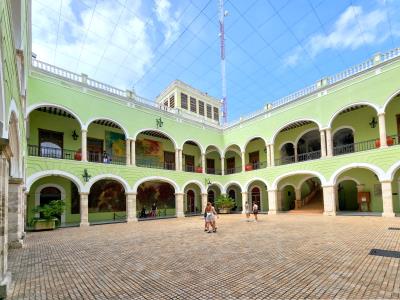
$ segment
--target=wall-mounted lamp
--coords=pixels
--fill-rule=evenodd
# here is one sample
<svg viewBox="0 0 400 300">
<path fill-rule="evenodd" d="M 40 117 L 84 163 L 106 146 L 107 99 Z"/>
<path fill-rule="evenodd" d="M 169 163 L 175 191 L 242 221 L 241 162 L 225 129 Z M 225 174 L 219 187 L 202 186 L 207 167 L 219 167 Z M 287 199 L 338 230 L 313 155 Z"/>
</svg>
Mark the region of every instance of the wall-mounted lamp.
<svg viewBox="0 0 400 300">
<path fill-rule="evenodd" d="M 377 122 L 375 117 L 372 117 L 371 123 L 370 121 L 369 124 L 371 128 L 375 128 L 378 122 Z"/>
<path fill-rule="evenodd" d="M 205 178 L 205 184 L 206 186 L 210 186 L 212 184 L 209 178 Z"/>
<path fill-rule="evenodd" d="M 90 180 L 91 176 L 88 172 L 87 169 L 84 169 L 84 171 L 82 175 L 82 178 L 83 176 L 85 182 L 88 182 Z"/>
<path fill-rule="evenodd" d="M 267 153 L 267 147 L 264 147 L 264 153 Z"/>
<path fill-rule="evenodd" d="M 76 132 L 76 130 L 74 130 L 72 134 L 72 136 L 73 140 L 77 140 L 79 137 L 79 136 Z"/>
<path fill-rule="evenodd" d="M 157 128 L 159 128 L 163 127 L 163 122 L 161 118 L 162 117 L 156 119 L 156 124 Z"/>
</svg>

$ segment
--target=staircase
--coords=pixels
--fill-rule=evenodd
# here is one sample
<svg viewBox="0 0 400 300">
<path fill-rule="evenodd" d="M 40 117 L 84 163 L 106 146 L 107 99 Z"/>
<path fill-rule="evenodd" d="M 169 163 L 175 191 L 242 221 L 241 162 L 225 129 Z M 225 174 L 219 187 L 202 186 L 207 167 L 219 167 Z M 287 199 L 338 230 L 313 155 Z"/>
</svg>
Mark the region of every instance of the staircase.
<svg viewBox="0 0 400 300">
<path fill-rule="evenodd" d="M 290 214 L 319 214 L 323 213 L 323 193 L 320 184 L 314 184 L 314 188 L 313 189 L 307 196 L 302 199 L 301 200 L 301 205 L 297 205 L 301 207 L 289 211 Z"/>
</svg>

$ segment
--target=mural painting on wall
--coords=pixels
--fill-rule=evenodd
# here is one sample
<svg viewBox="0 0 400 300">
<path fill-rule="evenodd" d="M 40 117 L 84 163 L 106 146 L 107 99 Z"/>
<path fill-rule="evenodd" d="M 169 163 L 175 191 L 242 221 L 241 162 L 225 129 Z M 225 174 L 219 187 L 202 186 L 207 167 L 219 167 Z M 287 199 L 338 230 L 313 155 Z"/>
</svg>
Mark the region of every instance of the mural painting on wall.
<svg viewBox="0 0 400 300">
<path fill-rule="evenodd" d="M 137 210 L 144 208 L 147 210 L 151 209 L 153 203 L 156 203 L 158 209 L 162 209 L 173 208 L 175 207 L 175 193 L 174 189 L 170 184 L 161 182 L 151 182 L 147 183 L 144 183 L 139 186 L 137 196 L 138 205 Z"/>
<path fill-rule="evenodd" d="M 107 154 L 115 156 L 119 156 L 121 157 L 125 155 L 125 146 L 126 148 L 125 141 L 125 135 L 123 134 L 109 131 L 105 131 L 105 145 Z"/>
<path fill-rule="evenodd" d="M 102 180 L 95 183 L 91 188 L 89 195 L 89 212 L 109 212 L 126 211 L 126 206 L 125 191 L 122 185 L 116 181 L 108 180 Z"/>
<path fill-rule="evenodd" d="M 147 139 L 140 139 L 142 140 L 138 140 L 136 146 L 137 156 L 150 162 L 159 162 L 163 160 L 163 149 L 162 145 L 163 144 L 158 141 L 151 140 Z"/>
</svg>

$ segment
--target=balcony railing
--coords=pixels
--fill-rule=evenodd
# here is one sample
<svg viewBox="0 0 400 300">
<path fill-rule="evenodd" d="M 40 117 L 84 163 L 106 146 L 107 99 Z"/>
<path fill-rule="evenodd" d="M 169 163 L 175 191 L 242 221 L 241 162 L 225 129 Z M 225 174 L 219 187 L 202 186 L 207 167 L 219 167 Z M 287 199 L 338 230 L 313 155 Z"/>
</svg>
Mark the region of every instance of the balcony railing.
<svg viewBox="0 0 400 300">
<path fill-rule="evenodd" d="M 275 160 L 275 164 L 276 166 L 288 164 L 294 163 L 296 162 L 295 157 L 296 156 L 285 156 L 287 157 L 283 157 L 276 159 Z"/>
<path fill-rule="evenodd" d="M 76 160 L 80 160 L 81 158 L 80 152 L 77 151 L 58 148 L 48 147 L 42 147 L 35 145 L 28 145 L 28 155 L 31 156 L 43 157 L 50 158 L 61 159 Z"/>
<path fill-rule="evenodd" d="M 250 171 L 259 169 L 266 168 L 267 166 L 267 162 L 252 162 L 254 163 L 247 164 L 245 168 L 246 171 Z"/>
<path fill-rule="evenodd" d="M 321 157 L 321 150 L 316 150 L 318 151 L 314 151 L 300 154 L 297 155 L 297 161 L 299 162 L 318 159 Z"/>
<path fill-rule="evenodd" d="M 225 172 L 225 174 L 232 174 L 239 173 L 243 170 L 242 169 L 241 167 L 235 167 L 233 168 L 227 168 Z"/>
<path fill-rule="evenodd" d="M 175 163 L 169 162 L 156 162 L 151 160 L 141 159 L 136 159 L 136 166 L 141 167 L 149 168 L 162 169 L 171 170 L 175 170 Z"/>
<path fill-rule="evenodd" d="M 195 170 L 196 168 L 192 165 L 183 165 L 182 168 L 183 171 L 188 172 L 194 172 L 197 170 Z"/>
<path fill-rule="evenodd" d="M 212 168 L 206 168 L 206 173 L 209 174 L 222 175 L 222 173 L 220 169 Z"/>
<path fill-rule="evenodd" d="M 126 163 L 126 157 L 122 156 L 110 155 L 98 152 L 88 152 L 87 158 L 89 162 L 103 163 L 106 164 L 125 165 Z"/>
</svg>

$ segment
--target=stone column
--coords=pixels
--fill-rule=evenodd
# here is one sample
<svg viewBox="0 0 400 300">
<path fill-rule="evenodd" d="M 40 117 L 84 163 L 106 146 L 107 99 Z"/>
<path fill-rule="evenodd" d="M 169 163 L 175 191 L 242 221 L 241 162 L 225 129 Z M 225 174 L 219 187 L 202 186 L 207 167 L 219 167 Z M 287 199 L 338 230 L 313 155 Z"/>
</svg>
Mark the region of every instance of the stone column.
<svg viewBox="0 0 400 300">
<path fill-rule="evenodd" d="M 201 159 L 202 173 L 205 174 L 206 174 L 206 157 L 205 153 L 202 153 L 201 155 Z"/>
<path fill-rule="evenodd" d="M 333 155 L 332 138 L 331 128 L 327 128 L 325 129 L 326 141 L 326 156 L 328 157 L 332 157 Z"/>
<path fill-rule="evenodd" d="M 323 197 L 324 209 L 324 213 L 322 214 L 329 216 L 335 216 L 336 214 L 336 202 L 335 198 L 336 194 L 335 190 L 335 186 L 323 186 Z"/>
<path fill-rule="evenodd" d="M 23 245 L 23 237 L 24 231 L 23 214 L 24 196 L 22 191 L 23 187 L 23 178 L 9 178 L 8 207 L 8 232 L 9 248 L 21 248 Z"/>
<path fill-rule="evenodd" d="M 181 218 L 179 217 L 184 217 L 184 194 L 182 193 L 175 193 L 175 201 L 176 213 L 176 217 Z"/>
<path fill-rule="evenodd" d="M 201 201 L 202 207 L 202 212 L 204 213 L 208 200 L 208 194 L 206 193 L 202 193 L 201 195 L 202 199 L 202 203 Z"/>
<path fill-rule="evenodd" d="M 393 210 L 393 201 L 392 188 L 392 184 L 390 180 L 386 180 L 388 181 L 381 181 L 382 192 L 383 208 L 383 212 L 382 216 L 387 217 L 395 217 L 395 214 Z"/>
<path fill-rule="evenodd" d="M 131 165 L 136 166 L 136 140 L 132 140 L 134 139 L 130 140 L 131 144 L 131 148 L 130 155 L 131 155 L 130 159 Z"/>
<path fill-rule="evenodd" d="M 82 227 L 89 226 L 88 215 L 88 197 L 89 193 L 83 192 L 81 192 L 80 195 L 80 211 L 81 219 L 80 226 Z"/>
<path fill-rule="evenodd" d="M 87 161 L 87 130 L 82 129 L 81 132 L 81 160 L 85 162 Z"/>
<path fill-rule="evenodd" d="M 126 202 L 127 218 L 127 222 L 129 223 L 137 221 L 136 204 L 136 193 L 126 193 Z"/>
<path fill-rule="evenodd" d="M 278 190 L 268 190 L 268 196 L 269 210 L 268 214 L 274 215 L 272 214 L 277 214 L 278 210 Z"/>
<path fill-rule="evenodd" d="M 271 166 L 275 166 L 275 162 L 274 151 L 274 144 L 270 144 L 269 147 L 270 145 L 270 154 Z"/>
<path fill-rule="evenodd" d="M 242 172 L 245 172 L 246 158 L 245 151 L 243 151 L 241 152 L 242 168 Z"/>
<path fill-rule="evenodd" d="M 382 112 L 378 114 L 379 128 L 380 143 L 380 147 L 383 148 L 387 147 L 387 142 L 386 129 L 385 118 L 385 114 L 386 113 Z"/>
<path fill-rule="evenodd" d="M 302 207 L 301 190 L 302 189 L 295 189 L 295 209 L 300 209 Z"/>
<path fill-rule="evenodd" d="M 176 171 L 177 171 L 181 170 L 179 168 L 179 151 L 180 153 L 179 149 L 175 149 L 175 167 Z"/>
<path fill-rule="evenodd" d="M 242 212 L 244 215 L 246 211 L 245 206 L 246 202 L 248 202 L 248 193 L 247 191 L 245 192 L 240 193 L 242 194 Z"/>
<path fill-rule="evenodd" d="M 271 167 L 270 150 L 269 145 L 266 145 L 265 150 L 266 148 L 267 163 L 267 167 Z"/>
<path fill-rule="evenodd" d="M 126 139 L 126 165 L 131 165 L 131 153 L 130 155 L 131 149 L 131 144 L 130 139 Z"/>
<path fill-rule="evenodd" d="M 297 145 L 294 145 L 294 162 L 298 162 L 298 158 Z"/>
<path fill-rule="evenodd" d="M 221 175 L 225 175 L 225 157 L 221 157 Z"/>
<path fill-rule="evenodd" d="M 326 149 L 326 145 L 325 130 L 320 130 L 321 149 L 321 157 L 326 157 L 327 153 Z"/>
<path fill-rule="evenodd" d="M 0 209 L 0 276 L 0 299 L 6 298 L 9 286 L 11 282 L 11 274 L 8 270 L 8 224 L 9 220 L 8 217 L 9 181 L 9 161 L 11 157 L 11 151 L 8 145 L 8 140 L 0 139 L 0 202 L 1 200 Z"/>
</svg>

